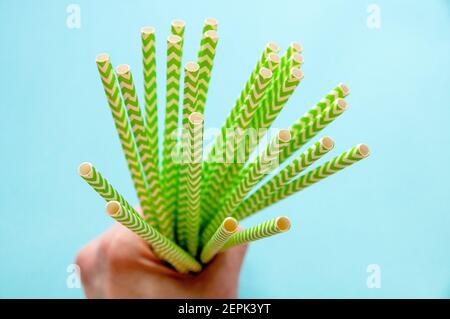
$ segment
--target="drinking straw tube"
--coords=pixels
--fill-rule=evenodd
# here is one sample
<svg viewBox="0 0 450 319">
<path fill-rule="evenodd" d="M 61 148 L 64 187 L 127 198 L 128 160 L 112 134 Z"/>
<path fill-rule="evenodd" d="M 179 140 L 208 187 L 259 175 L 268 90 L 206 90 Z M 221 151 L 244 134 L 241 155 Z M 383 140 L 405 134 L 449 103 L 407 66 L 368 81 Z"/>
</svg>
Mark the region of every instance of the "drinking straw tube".
<svg viewBox="0 0 450 319">
<path fill-rule="evenodd" d="M 182 273 L 186 273 L 190 271 L 195 272 L 199 272 L 203 267 L 191 256 L 173 242 L 145 222 L 140 215 L 128 209 L 117 201 L 112 201 L 106 204 L 106 210 L 109 215 L 126 227 L 134 232 L 150 244 L 155 251 L 161 258 L 169 263 L 178 271 Z"/>
<path fill-rule="evenodd" d="M 268 147 L 254 162 L 250 163 L 248 168 L 242 172 L 236 187 L 226 194 L 221 202 L 220 207 L 221 207 L 206 227 L 201 236 L 202 243 L 205 243 L 212 236 L 213 232 L 224 218 L 231 215 L 233 211 L 258 182 L 262 180 L 263 177 L 277 167 L 279 155 L 286 146 L 291 138 L 290 130 L 280 130 Z"/>
<path fill-rule="evenodd" d="M 151 146 L 155 143 L 151 139 L 145 127 L 131 71 L 129 65 L 123 64 L 117 67 L 116 71 L 123 98 L 125 103 L 135 141 L 137 146 L 138 152 L 148 185 L 151 198 L 150 207 L 156 216 L 157 222 L 156 226 L 166 236 L 170 238 L 174 238 L 173 229 L 173 221 L 171 217 L 165 209 L 164 198 L 161 193 L 159 173 L 159 167 L 152 161 Z"/>
<path fill-rule="evenodd" d="M 220 251 L 224 251 L 235 246 L 244 244 L 265 238 L 288 231 L 291 225 L 290 220 L 286 216 L 281 216 L 249 228 L 245 229 L 234 234 L 229 238 Z"/>
<path fill-rule="evenodd" d="M 302 176 L 285 185 L 275 193 L 266 198 L 258 196 L 251 196 L 242 202 L 241 206 L 236 210 L 235 214 L 239 216 L 248 216 L 273 204 L 320 181 L 349 166 L 369 156 L 370 152 L 368 146 L 364 144 L 359 144 L 331 160 Z"/>
<path fill-rule="evenodd" d="M 173 157 L 177 147 L 177 143 L 179 108 L 179 100 L 182 54 L 182 38 L 178 35 L 170 35 L 167 40 L 167 49 L 166 82 L 166 99 L 165 120 L 163 144 L 162 167 L 162 183 L 164 192 L 166 199 L 166 210 L 168 215 L 174 216 L 176 210 L 177 192 L 177 183 L 178 169 Z M 179 33 L 184 33 L 184 27 L 179 26 L 180 23 L 172 22 L 172 31 L 176 31 Z M 174 227 L 173 222 L 171 227 Z"/>
<path fill-rule="evenodd" d="M 268 197 L 279 190 L 291 180 L 331 150 L 334 146 L 334 141 L 329 137 L 324 137 L 314 144 L 282 170 L 259 188 L 257 190 L 251 197 L 262 199 Z M 249 217 L 249 215 L 245 215 L 243 211 L 240 211 L 240 205 L 232 215 L 239 220 Z"/>
<path fill-rule="evenodd" d="M 206 264 L 220 251 L 227 240 L 237 231 L 238 227 L 238 222 L 233 217 L 229 217 L 224 219 L 224 220 L 219 226 L 212 237 L 206 244 L 203 249 L 201 253 L 200 259 L 202 263 Z"/>
<path fill-rule="evenodd" d="M 196 112 L 203 113 L 205 107 L 209 85 L 210 80 L 213 66 L 217 43 L 218 43 L 218 36 L 217 32 L 213 30 L 209 30 L 204 33 L 201 43 L 200 49 L 198 55 L 198 63 L 200 68 L 197 89 L 197 95 Z"/>
<path fill-rule="evenodd" d="M 128 122 L 125 109 L 122 103 L 118 86 L 116 82 L 116 78 L 108 54 L 99 54 L 96 58 L 96 63 L 108 102 L 111 110 L 115 125 L 128 166 L 141 206 L 146 220 L 156 226 L 156 220 L 152 210 L 150 208 L 150 201 L 147 184 L 144 175 Z"/>
<path fill-rule="evenodd" d="M 202 166 L 203 144 L 203 114 L 195 112 L 190 115 L 188 128 L 189 128 L 188 137 L 189 135 L 189 146 L 188 173 L 187 190 L 184 195 L 187 196 L 187 207 L 186 212 L 180 212 L 180 214 L 185 214 L 187 223 L 187 248 L 191 255 L 196 256 L 197 254 L 201 213 L 201 200 L 200 200 L 202 181 Z"/>
</svg>

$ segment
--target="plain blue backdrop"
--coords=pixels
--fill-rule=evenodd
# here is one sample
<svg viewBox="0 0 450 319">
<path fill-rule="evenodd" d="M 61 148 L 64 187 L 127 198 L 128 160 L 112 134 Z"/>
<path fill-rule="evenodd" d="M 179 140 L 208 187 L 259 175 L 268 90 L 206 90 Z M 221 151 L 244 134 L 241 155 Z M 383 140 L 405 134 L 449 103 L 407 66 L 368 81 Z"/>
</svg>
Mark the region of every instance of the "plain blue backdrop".
<svg viewBox="0 0 450 319">
<path fill-rule="evenodd" d="M 358 143 L 367 143 L 373 152 L 369 158 L 259 214 L 243 224 L 248 225 L 282 214 L 291 215 L 293 226 L 291 232 L 251 245 L 241 277 L 240 297 L 433 297 L 450 298 L 450 199 L 448 182 L 450 178 L 449 124 L 450 114 L 450 2 L 446 0 L 422 1 L 375 1 L 381 10 L 381 29 L 370 29 L 366 23 L 370 1 L 133 1 L 12 1 L 0 0 L 1 117 L 0 130 L 1 167 L 0 179 L 0 297 L 83 297 L 82 289 L 71 289 L 66 286 L 67 269 L 82 246 L 111 226 L 113 222 L 104 212 L 104 201 L 77 176 L 77 165 L 83 161 L 92 161 L 133 204 L 136 199 L 95 65 L 95 54 L 109 52 L 114 64 L 127 63 L 131 65 L 142 98 L 141 60 L 139 29 L 145 25 L 156 26 L 160 102 L 164 96 L 165 42 L 172 19 L 183 18 L 187 23 L 184 62 L 194 59 L 198 48 L 203 20 L 210 16 L 218 19 L 220 38 L 205 115 L 207 128 L 220 127 L 267 41 L 274 41 L 284 48 L 292 41 L 299 41 L 304 47 L 304 80 L 275 123 L 276 128 L 287 127 L 339 82 L 347 83 L 351 90 L 348 111 L 320 135 L 328 134 L 336 140 L 336 147 L 326 160 Z M 66 26 L 67 6 L 75 2 L 81 9 L 81 28 L 72 30 Z M 370 263 L 381 267 L 381 289 L 369 289 L 366 283 Z"/>
</svg>

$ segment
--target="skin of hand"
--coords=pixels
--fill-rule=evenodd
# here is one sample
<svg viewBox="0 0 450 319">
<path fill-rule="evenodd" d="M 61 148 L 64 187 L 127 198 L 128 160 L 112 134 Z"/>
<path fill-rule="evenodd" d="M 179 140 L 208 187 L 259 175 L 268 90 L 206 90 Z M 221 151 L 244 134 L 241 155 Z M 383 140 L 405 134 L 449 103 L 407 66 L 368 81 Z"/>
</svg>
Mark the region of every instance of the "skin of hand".
<svg viewBox="0 0 450 319">
<path fill-rule="evenodd" d="M 82 248 L 77 257 L 76 262 L 80 269 L 80 274 L 86 296 L 90 298 L 236 298 L 241 267 L 247 248 L 246 246 L 237 246 L 217 255 L 199 274 L 181 274 L 172 269 L 154 255 L 147 242 L 122 225 L 117 223 L 105 233 Z"/>
</svg>

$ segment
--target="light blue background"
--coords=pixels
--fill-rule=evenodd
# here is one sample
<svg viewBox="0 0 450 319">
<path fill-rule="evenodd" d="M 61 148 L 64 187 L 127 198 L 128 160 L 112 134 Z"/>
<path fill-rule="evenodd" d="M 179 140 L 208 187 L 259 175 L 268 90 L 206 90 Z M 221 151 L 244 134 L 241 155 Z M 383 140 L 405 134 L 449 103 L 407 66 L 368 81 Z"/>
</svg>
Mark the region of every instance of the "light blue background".
<svg viewBox="0 0 450 319">
<path fill-rule="evenodd" d="M 450 5 L 449 1 L 375 1 L 381 7 L 381 30 L 369 29 L 366 24 L 368 1 L 144 1 L 73 1 L 81 6 L 81 29 L 66 28 L 66 8 L 70 1 L 1 1 L 0 5 L 1 116 L 0 225 L 0 297 L 83 297 L 82 290 L 66 288 L 67 267 L 84 244 L 108 228 L 113 222 L 104 214 L 104 202 L 77 176 L 76 168 L 81 161 L 92 161 L 131 202 L 136 199 L 94 62 L 96 53 L 110 52 L 114 64 L 129 63 L 135 71 L 136 82 L 142 94 L 139 27 L 150 24 L 157 28 L 158 52 L 159 96 L 163 97 L 165 40 L 171 19 L 181 18 L 187 21 L 185 61 L 195 57 L 204 18 L 211 16 L 219 20 L 220 39 L 206 111 L 206 126 L 220 127 L 267 40 L 275 41 L 285 48 L 292 41 L 299 41 L 304 47 L 304 80 L 276 122 L 275 127 L 286 127 L 339 82 L 348 83 L 352 92 L 348 99 L 351 108 L 324 132 L 336 140 L 336 148 L 327 159 L 360 142 L 366 142 L 372 149 L 371 157 L 246 221 L 246 225 L 282 214 L 292 215 L 293 227 L 290 233 L 251 245 L 241 277 L 240 297 L 450 297 L 450 202 L 448 182 L 450 178 L 449 125 L 450 111 Z M 366 268 L 370 263 L 381 266 L 382 284 L 381 289 L 368 289 Z"/>
</svg>

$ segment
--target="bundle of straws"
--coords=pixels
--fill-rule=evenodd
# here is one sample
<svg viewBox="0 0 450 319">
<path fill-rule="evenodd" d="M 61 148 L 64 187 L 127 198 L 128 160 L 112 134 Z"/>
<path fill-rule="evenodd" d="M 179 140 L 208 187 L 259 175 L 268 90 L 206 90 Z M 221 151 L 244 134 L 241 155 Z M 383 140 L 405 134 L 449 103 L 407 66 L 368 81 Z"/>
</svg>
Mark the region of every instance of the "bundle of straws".
<svg viewBox="0 0 450 319">
<path fill-rule="evenodd" d="M 182 273 L 197 272 L 218 253 L 232 247 L 281 233 L 290 229 L 290 220 L 282 216 L 245 229 L 238 229 L 239 221 L 347 167 L 369 155 L 369 148 L 364 144 L 359 144 L 327 162 L 305 173 L 306 169 L 332 149 L 335 142 L 329 137 L 322 137 L 270 178 L 265 179 L 347 109 L 346 96 L 350 93 L 346 84 L 339 84 L 288 128 L 279 130 L 266 146 L 260 147 L 267 131 L 303 78 L 301 45 L 292 42 L 280 58 L 278 45 L 271 43 L 267 44 L 231 110 L 209 153 L 204 156 L 203 136 L 204 126 L 203 117 L 218 39 L 217 20 L 205 19 L 197 60 L 184 65 L 183 95 L 180 103 L 181 75 L 185 22 L 178 20 L 171 22 L 171 33 L 167 39 L 167 61 L 164 132 L 162 159 L 159 158 L 155 46 L 155 30 L 151 27 L 141 28 L 144 82 L 144 114 L 140 107 L 130 67 L 124 64 L 113 70 L 108 53 L 96 56 L 97 67 L 142 210 L 138 212 L 102 175 L 92 164 L 86 162 L 79 165 L 79 174 L 107 202 L 106 209 L 109 215 L 147 241 L 156 255 Z"/>
</svg>

